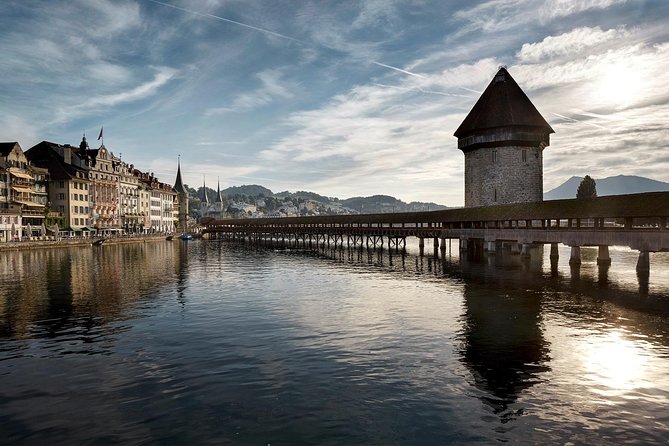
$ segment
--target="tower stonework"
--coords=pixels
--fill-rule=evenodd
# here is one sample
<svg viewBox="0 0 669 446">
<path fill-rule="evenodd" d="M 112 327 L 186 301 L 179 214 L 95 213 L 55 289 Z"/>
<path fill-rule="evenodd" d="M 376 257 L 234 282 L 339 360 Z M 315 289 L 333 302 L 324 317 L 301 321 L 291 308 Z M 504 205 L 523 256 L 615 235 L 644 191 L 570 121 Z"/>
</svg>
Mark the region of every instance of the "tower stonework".
<svg viewBox="0 0 669 446">
<path fill-rule="evenodd" d="M 465 119 L 454 134 L 458 139 L 458 147 L 465 154 L 465 207 L 488 206 L 500 204 L 543 201 L 543 149 L 549 145 L 549 135 L 554 132 L 510 75 L 502 66 Z"/>
</svg>

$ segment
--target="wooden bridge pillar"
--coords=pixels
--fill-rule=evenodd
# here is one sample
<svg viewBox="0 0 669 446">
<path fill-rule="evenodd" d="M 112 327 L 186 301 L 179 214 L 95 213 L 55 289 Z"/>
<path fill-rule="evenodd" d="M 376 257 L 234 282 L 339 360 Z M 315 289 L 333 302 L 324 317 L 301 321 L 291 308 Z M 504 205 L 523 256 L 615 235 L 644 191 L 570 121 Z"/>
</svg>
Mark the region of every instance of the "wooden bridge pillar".
<svg viewBox="0 0 669 446">
<path fill-rule="evenodd" d="M 494 240 L 486 240 L 485 242 L 485 246 L 484 251 L 490 254 L 495 254 L 496 252 L 496 241 Z"/>
<path fill-rule="evenodd" d="M 553 259 L 558 260 L 559 258 L 558 243 L 551 243 L 550 254 L 550 259 L 553 260 Z"/>
<path fill-rule="evenodd" d="M 424 239 L 423 237 L 419 237 L 419 254 L 421 257 L 424 256 Z"/>
<path fill-rule="evenodd" d="M 571 253 L 569 263 L 571 265 L 581 265 L 581 257 L 580 246 L 572 246 L 571 249 Z"/>
<path fill-rule="evenodd" d="M 527 243 L 522 243 L 521 251 L 520 255 L 521 259 L 530 259 L 531 256 L 530 253 L 531 244 Z"/>
<path fill-rule="evenodd" d="M 636 270 L 640 272 L 646 272 L 650 271 L 649 251 L 640 251 L 640 252 L 636 267 Z"/>
<path fill-rule="evenodd" d="M 446 252 L 446 238 L 441 238 L 441 242 L 440 249 L 442 253 L 442 254 Z"/>
<path fill-rule="evenodd" d="M 609 265 L 611 264 L 611 260 L 609 254 L 609 249 L 608 245 L 599 245 L 598 251 L 597 264 L 600 265 Z"/>
<path fill-rule="evenodd" d="M 466 251 L 468 246 L 467 243 L 467 238 L 466 238 L 463 237 L 459 239 L 459 250 L 462 251 Z"/>
</svg>

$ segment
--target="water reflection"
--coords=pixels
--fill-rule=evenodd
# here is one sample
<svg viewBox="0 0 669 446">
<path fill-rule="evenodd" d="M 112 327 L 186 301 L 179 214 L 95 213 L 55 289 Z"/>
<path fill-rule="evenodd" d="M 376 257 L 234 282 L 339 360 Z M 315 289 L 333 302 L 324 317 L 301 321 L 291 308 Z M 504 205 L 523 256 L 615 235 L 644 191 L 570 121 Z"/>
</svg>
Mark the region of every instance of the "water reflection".
<svg viewBox="0 0 669 446">
<path fill-rule="evenodd" d="M 133 302 L 150 297 L 156 291 L 156 285 L 166 285 L 166 279 L 175 268 L 185 270 L 180 276 L 182 291 L 186 276 L 187 253 L 183 249 L 178 256 L 180 262 L 176 262 L 178 247 L 168 243 L 147 243 L 127 245 L 107 245 L 102 247 L 36 250 L 2 253 L 0 264 L 0 336 L 18 338 L 72 336 L 84 343 L 89 342 L 88 336 L 98 336 L 96 329 L 111 321 L 132 317 L 130 310 Z"/>
<path fill-rule="evenodd" d="M 508 410 L 522 392 L 541 380 L 540 375 L 548 370 L 549 347 L 542 334 L 541 321 L 541 301 L 535 293 L 523 292 L 491 294 L 489 287 L 482 288 L 478 285 L 464 284 L 465 311 L 460 337 L 462 341 L 461 355 L 463 363 L 470 369 L 476 386 L 483 391 L 481 398 L 504 423 L 522 413 L 522 409 Z"/>
</svg>

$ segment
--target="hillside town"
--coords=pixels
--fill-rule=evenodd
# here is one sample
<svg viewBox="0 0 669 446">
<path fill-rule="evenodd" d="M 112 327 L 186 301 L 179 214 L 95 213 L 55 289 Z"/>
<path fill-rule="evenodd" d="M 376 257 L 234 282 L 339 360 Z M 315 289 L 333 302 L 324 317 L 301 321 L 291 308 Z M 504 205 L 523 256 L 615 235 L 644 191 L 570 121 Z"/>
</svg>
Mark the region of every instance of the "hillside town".
<svg viewBox="0 0 669 446">
<path fill-rule="evenodd" d="M 84 134 L 79 146 L 43 141 L 25 151 L 18 142 L 0 142 L 0 243 L 53 236 L 72 237 L 97 235 L 104 236 L 124 234 L 158 234 L 184 230 L 187 226 L 188 205 L 186 192 L 181 181 L 179 165 L 174 186 L 161 181 L 151 172 L 145 172 L 124 161 L 106 148 L 103 142 L 99 148 L 91 150 Z"/>
</svg>

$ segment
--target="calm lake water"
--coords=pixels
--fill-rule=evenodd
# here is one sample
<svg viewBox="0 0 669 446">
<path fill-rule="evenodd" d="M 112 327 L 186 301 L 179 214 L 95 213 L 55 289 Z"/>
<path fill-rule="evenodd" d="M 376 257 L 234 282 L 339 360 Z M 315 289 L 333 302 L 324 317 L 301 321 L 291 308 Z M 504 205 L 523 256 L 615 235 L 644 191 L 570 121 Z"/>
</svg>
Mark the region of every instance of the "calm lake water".
<svg viewBox="0 0 669 446">
<path fill-rule="evenodd" d="M 555 444 L 668 444 L 669 433 L 669 254 L 651 254 L 650 280 L 636 277 L 636 252 L 611 248 L 612 265 L 608 271 L 597 270 L 595 249 L 583 249 L 583 264 L 579 271 L 569 270 L 568 249 L 563 247 L 557 268 L 551 268 L 548 249 L 535 251 L 530 262 L 502 254 L 486 259 L 459 259 L 456 242 L 444 258 L 418 257 L 415 243 L 410 244 L 408 255 L 349 250 L 312 252 L 270 249 L 217 241 L 161 241 L 141 244 L 0 253 L 0 444 L 252 444 L 256 445 L 514 443 Z"/>
</svg>

